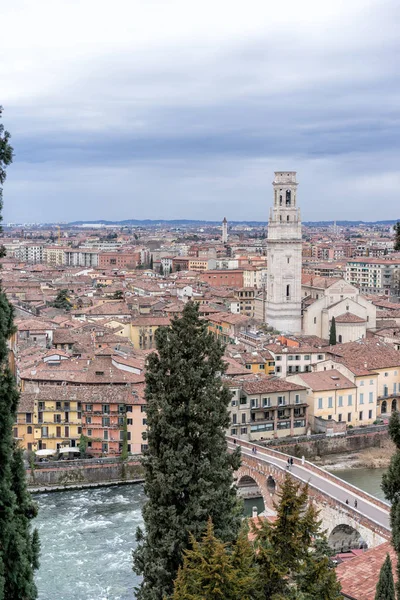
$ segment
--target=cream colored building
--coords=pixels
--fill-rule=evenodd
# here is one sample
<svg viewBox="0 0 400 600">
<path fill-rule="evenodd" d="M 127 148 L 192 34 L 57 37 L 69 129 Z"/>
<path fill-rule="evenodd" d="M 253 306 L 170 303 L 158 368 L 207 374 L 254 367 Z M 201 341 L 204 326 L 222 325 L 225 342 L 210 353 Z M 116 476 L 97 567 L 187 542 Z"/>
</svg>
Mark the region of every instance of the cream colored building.
<svg viewBox="0 0 400 600">
<path fill-rule="evenodd" d="M 311 427 L 315 431 L 315 416 L 327 421 L 346 422 L 347 425 L 356 426 L 372 424 L 376 418 L 376 401 L 373 384 L 366 386 L 363 392 L 359 392 L 356 384 L 336 369 L 328 369 L 324 371 L 298 374 L 287 378 L 291 382 L 306 386 L 307 390 L 307 401 L 309 408 L 309 420 Z"/>
<path fill-rule="evenodd" d="M 65 248 L 58 246 L 49 246 L 44 248 L 44 262 L 51 266 L 60 266 L 65 264 Z"/>
<path fill-rule="evenodd" d="M 350 378 L 354 376 L 354 381 L 358 383 L 364 381 L 364 388 L 367 382 L 376 382 L 367 385 L 374 385 L 374 397 L 376 405 L 376 416 L 388 416 L 395 410 L 400 409 L 400 352 L 391 345 L 377 340 L 373 338 L 351 343 L 331 347 L 326 353 L 327 361 L 325 367 L 333 367 L 340 371 Z M 324 365 L 319 364 L 317 370 L 323 369 Z"/>
<path fill-rule="evenodd" d="M 303 312 L 302 325 L 304 335 L 315 335 L 324 339 L 329 339 L 330 329 L 333 316 L 336 323 L 336 337 L 338 343 L 346 343 L 365 338 L 367 330 L 376 328 L 376 306 L 359 294 L 358 289 L 343 279 L 307 276 L 303 276 L 302 291 Z"/>
<path fill-rule="evenodd" d="M 307 406 L 306 389 L 304 385 L 300 385 L 277 378 L 266 377 L 236 381 L 228 381 L 227 384 L 233 393 L 230 410 L 231 423 L 228 432 L 232 436 L 247 440 L 258 440 L 278 438 L 296 435 L 305 435 L 307 426 Z"/>
</svg>

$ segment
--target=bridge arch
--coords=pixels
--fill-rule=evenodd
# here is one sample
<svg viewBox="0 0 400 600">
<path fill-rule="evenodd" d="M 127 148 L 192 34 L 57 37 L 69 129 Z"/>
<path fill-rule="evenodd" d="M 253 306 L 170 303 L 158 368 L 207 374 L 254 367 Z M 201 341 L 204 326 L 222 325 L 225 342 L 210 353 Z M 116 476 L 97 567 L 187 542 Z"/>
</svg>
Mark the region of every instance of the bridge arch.
<svg viewBox="0 0 400 600">
<path fill-rule="evenodd" d="M 342 523 L 343 524 L 336 525 L 332 530 L 328 538 L 328 543 L 331 548 L 337 552 L 347 552 L 353 549 L 368 548 L 367 544 L 363 539 L 359 531 L 352 526 L 351 525 Z"/>
<path fill-rule="evenodd" d="M 273 505 L 276 498 L 276 494 L 278 490 L 278 481 L 269 472 L 263 473 L 244 465 L 242 465 L 235 474 L 239 495 L 241 495 L 241 488 L 244 492 L 244 488 L 251 493 L 251 487 L 254 487 L 254 494 L 257 491 L 262 498 L 266 509 L 275 510 Z M 246 497 L 244 493 L 242 497 Z"/>
</svg>

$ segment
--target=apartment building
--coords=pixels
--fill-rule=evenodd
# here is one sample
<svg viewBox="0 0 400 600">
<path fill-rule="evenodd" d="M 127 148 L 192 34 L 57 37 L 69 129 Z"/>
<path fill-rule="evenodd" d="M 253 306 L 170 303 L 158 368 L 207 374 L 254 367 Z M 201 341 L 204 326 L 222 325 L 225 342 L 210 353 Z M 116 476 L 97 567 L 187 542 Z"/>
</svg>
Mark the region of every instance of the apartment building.
<svg viewBox="0 0 400 600">
<path fill-rule="evenodd" d="M 207 258 L 195 257 L 189 259 L 188 267 L 190 271 L 203 272 L 215 269 L 216 265 L 216 260 L 212 258 Z"/>
<path fill-rule="evenodd" d="M 376 408 L 376 416 L 387 416 L 400 408 L 400 353 L 391 345 L 375 339 L 368 339 L 348 344 L 334 346 L 326 351 L 327 362 L 316 366 L 317 370 L 333 367 L 355 381 L 359 389 L 358 394 L 363 393 L 362 387 L 366 390 L 365 393 L 368 397 L 368 404 L 371 397 Z"/>
<path fill-rule="evenodd" d="M 243 269 L 222 269 L 220 270 L 209 270 L 201 274 L 200 279 L 208 284 L 213 287 L 223 287 L 244 288 L 244 279 L 243 275 L 244 271 Z"/>
<path fill-rule="evenodd" d="M 265 377 L 260 379 L 236 380 L 228 381 L 227 384 L 233 394 L 231 402 L 230 413 L 231 422 L 229 431 L 230 435 L 246 440 L 252 441 L 284 437 L 292 435 L 302 435 L 306 433 L 307 423 L 307 409 L 306 390 L 305 386 L 290 382 L 274 377 Z"/>
<path fill-rule="evenodd" d="M 315 419 L 332 420 L 339 422 L 345 422 L 349 425 L 355 426 L 372 424 L 376 418 L 376 403 L 374 394 L 366 392 L 358 393 L 356 384 L 336 369 L 328 369 L 320 372 L 305 373 L 289 376 L 289 381 L 305 386 L 307 390 L 307 401 L 309 408 L 309 421 L 313 430 L 317 430 Z"/>
<path fill-rule="evenodd" d="M 65 264 L 65 252 L 69 248 L 64 248 L 60 246 L 46 246 L 44 249 L 44 262 L 51 266 L 61 266 Z"/>
<path fill-rule="evenodd" d="M 255 314 L 255 299 L 257 291 L 254 287 L 252 288 L 245 287 L 235 290 L 235 297 L 232 303 L 233 307 L 231 305 L 231 312 L 237 312 L 242 315 L 249 317 L 254 318 Z M 239 311 L 235 305 L 235 301 L 239 306 Z"/>
<path fill-rule="evenodd" d="M 358 287 L 362 293 L 383 294 L 396 297 L 400 297 L 400 258 L 398 254 L 392 254 L 385 257 L 378 258 L 364 257 L 359 257 L 352 259 L 347 262 L 345 277 L 348 282 Z"/>
<path fill-rule="evenodd" d="M 68 248 L 70 249 L 65 250 L 65 265 L 75 267 L 88 267 L 90 268 L 97 267 L 99 263 L 99 250 L 82 249 L 84 248 L 74 249 Z"/>
<path fill-rule="evenodd" d="M 106 268 L 117 269 L 129 268 L 134 269 L 141 261 L 140 252 L 125 252 L 109 251 L 105 252 L 101 251 L 98 256 L 98 267 L 108 269 Z"/>
<path fill-rule="evenodd" d="M 312 367 L 317 363 L 325 360 L 326 354 L 324 350 L 310 346 L 289 347 L 276 344 L 269 344 L 266 348 L 272 356 L 275 362 L 275 373 L 278 377 L 283 378 L 294 373 L 312 372 Z"/>
<path fill-rule="evenodd" d="M 24 244 L 15 249 L 14 254 L 15 258 L 19 261 L 34 264 L 43 263 L 44 259 L 45 246 L 42 244 Z"/>
<path fill-rule="evenodd" d="M 29 450 L 37 450 L 46 449 L 56 451 L 63 447 L 76 447 L 82 431 L 81 403 L 74 391 L 54 385 L 38 388 L 36 392 L 22 392 L 17 415 L 17 421 L 14 427 L 14 437 L 20 441 L 21 446 Z"/>
</svg>

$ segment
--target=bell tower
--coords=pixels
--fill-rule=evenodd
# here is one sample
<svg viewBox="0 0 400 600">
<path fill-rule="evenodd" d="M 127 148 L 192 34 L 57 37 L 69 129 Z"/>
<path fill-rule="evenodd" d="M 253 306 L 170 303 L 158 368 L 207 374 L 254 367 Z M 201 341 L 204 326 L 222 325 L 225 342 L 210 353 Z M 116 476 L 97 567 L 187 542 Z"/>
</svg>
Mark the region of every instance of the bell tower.
<svg viewBox="0 0 400 600">
<path fill-rule="evenodd" d="M 296 172 L 291 171 L 275 172 L 273 184 L 273 206 L 270 210 L 268 226 L 267 251 L 268 263 L 266 312 L 265 319 L 268 325 L 279 331 L 290 333 L 301 333 L 301 284 L 302 262 L 302 232 L 300 210 L 297 206 L 297 189 Z"/>
</svg>

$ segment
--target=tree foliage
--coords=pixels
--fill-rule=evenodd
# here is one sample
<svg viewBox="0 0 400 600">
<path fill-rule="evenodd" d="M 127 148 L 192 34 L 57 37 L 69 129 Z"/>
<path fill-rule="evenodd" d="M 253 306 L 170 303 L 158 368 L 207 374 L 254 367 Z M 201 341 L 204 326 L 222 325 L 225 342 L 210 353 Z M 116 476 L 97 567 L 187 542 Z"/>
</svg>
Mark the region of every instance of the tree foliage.
<svg viewBox="0 0 400 600">
<path fill-rule="evenodd" d="M 317 512 L 308 502 L 308 486 L 302 487 L 287 476 L 280 493 L 280 503 L 276 505 L 277 519 L 272 524 L 266 520 L 258 519 L 252 523 L 253 542 L 249 542 L 246 530 L 242 529 L 235 543 L 224 544 L 216 538 L 210 522 L 202 539 L 199 543 L 191 537 L 192 548 L 184 552 L 184 561 L 174 585 L 172 600 L 239 599 L 256 600 L 338 600 L 342 598 L 335 571 L 330 560 L 331 551 L 321 530 Z"/>
<path fill-rule="evenodd" d="M 122 461 L 126 461 L 127 460 L 129 455 L 128 448 L 128 436 L 127 421 L 127 417 L 125 413 L 123 423 L 123 440 L 122 448 L 121 457 L 120 457 Z"/>
<path fill-rule="evenodd" d="M 7 341 L 16 330 L 13 322 L 14 311 L 0 287 L 0 600 L 33 600 L 38 596 L 33 576 L 34 570 L 38 568 L 39 550 L 39 540 L 37 531 L 31 532 L 30 520 L 36 515 L 36 507 L 26 489 L 25 470 L 21 451 L 13 440 L 13 426 L 16 420 L 19 397 L 14 378 L 9 368 Z M 2 207 L 2 186 L 6 177 L 6 167 L 12 162 L 13 151 L 9 143 L 10 135 L 0 123 L 0 211 Z M 6 255 L 2 247 L 0 256 Z M 3 111 L 0 106 L 0 118 Z"/>
<path fill-rule="evenodd" d="M 394 226 L 395 235 L 394 246 L 394 250 L 396 251 L 400 251 L 400 221 L 398 221 Z"/>
<path fill-rule="evenodd" d="M 178 575 L 174 585 L 172 600 L 223 600 L 252 600 L 254 592 L 257 572 L 253 562 L 253 550 L 247 538 L 246 531 L 239 536 L 237 543 L 233 546 L 218 540 L 215 536 L 212 521 L 209 519 L 206 531 L 199 543 L 191 534 L 190 539 L 191 549 L 184 552 L 183 566 L 179 568 Z"/>
<path fill-rule="evenodd" d="M 396 600 L 395 593 L 394 579 L 393 576 L 391 559 L 389 554 L 387 554 L 386 558 L 381 568 L 380 573 L 379 580 L 377 585 L 376 590 L 375 600 Z"/>
<path fill-rule="evenodd" d="M 336 345 L 337 341 L 336 328 L 336 324 L 335 317 L 333 316 L 331 321 L 329 339 L 329 344 L 332 345 Z"/>
<path fill-rule="evenodd" d="M 220 374 L 224 372 L 223 347 L 207 330 L 207 324 L 200 319 L 197 304 L 188 301 L 181 317 L 173 320 L 170 327 L 159 328 L 155 335 L 157 352 L 149 356 L 146 373 L 147 432 L 148 448 L 144 458 L 145 488 L 148 499 L 143 511 L 146 530 L 137 532 L 138 547 L 134 552 L 134 570 L 143 576 L 143 581 L 137 592 L 137 600 L 160 600 L 172 592 L 173 582 L 182 563 L 182 552 L 190 547 L 190 534 L 198 539 L 205 530 L 210 516 L 217 536 L 223 543 L 236 540 L 241 521 L 241 511 L 233 484 L 233 473 L 240 464 L 239 451 L 228 454 L 225 432 L 229 424 L 228 406 L 231 398 L 230 391 L 222 385 Z"/>
<path fill-rule="evenodd" d="M 335 600 L 341 598 L 340 587 L 329 558 L 330 550 L 321 529 L 321 523 L 318 519 L 318 514 L 313 505 L 308 503 L 308 487 L 296 482 L 287 474 L 279 494 L 279 503 L 275 505 L 277 520 L 271 524 L 265 520 L 253 525 L 253 532 L 255 536 L 255 559 L 259 569 L 259 575 L 257 579 L 259 598 L 276 600 L 292 598 L 308 600 Z"/>
<path fill-rule="evenodd" d="M 56 297 L 52 304 L 53 307 L 61 309 L 68 311 L 70 310 L 72 305 L 68 297 L 68 290 L 66 289 L 60 289 Z"/>
<path fill-rule="evenodd" d="M 386 497 L 391 504 L 390 515 L 392 534 L 392 544 L 398 556 L 397 566 L 398 579 L 396 586 L 398 597 L 400 594 L 400 582 L 399 578 L 400 572 L 399 562 L 400 558 L 400 417 L 399 412 L 395 411 L 391 416 L 389 423 L 389 434 L 396 447 L 395 453 L 392 457 L 388 470 L 383 476 L 382 481 L 382 488 Z"/>
</svg>

